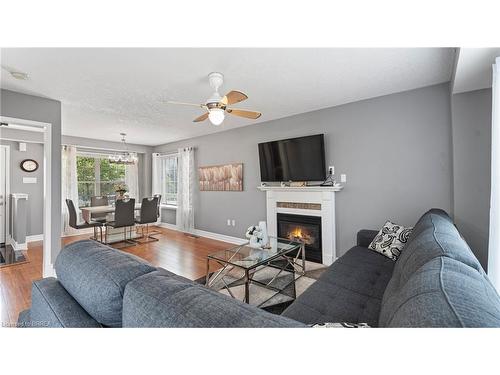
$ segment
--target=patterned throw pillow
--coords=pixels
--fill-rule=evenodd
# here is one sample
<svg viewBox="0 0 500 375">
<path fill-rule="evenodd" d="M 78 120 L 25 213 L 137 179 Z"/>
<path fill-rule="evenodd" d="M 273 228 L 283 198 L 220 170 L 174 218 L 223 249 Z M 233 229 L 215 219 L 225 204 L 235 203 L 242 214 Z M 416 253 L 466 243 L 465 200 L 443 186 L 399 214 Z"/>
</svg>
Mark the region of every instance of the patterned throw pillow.
<svg viewBox="0 0 500 375">
<path fill-rule="evenodd" d="M 378 252 L 396 261 L 408 240 L 413 228 L 411 227 L 407 228 L 403 226 L 387 221 L 375 237 L 368 247 L 370 249 Z"/>
</svg>

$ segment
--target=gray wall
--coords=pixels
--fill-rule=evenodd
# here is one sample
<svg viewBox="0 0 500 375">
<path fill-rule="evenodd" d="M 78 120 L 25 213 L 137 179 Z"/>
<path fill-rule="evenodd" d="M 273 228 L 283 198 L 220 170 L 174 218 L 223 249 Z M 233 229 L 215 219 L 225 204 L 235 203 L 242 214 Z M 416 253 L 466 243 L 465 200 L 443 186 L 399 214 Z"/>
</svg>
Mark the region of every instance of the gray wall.
<svg viewBox="0 0 500 375">
<path fill-rule="evenodd" d="M 44 184 L 43 175 L 44 145 L 37 143 L 26 143 L 26 152 L 19 151 L 19 142 L 2 140 L 3 132 L 0 135 L 0 144 L 10 146 L 10 193 L 25 193 L 29 195 L 27 203 L 27 212 L 26 235 L 38 235 L 43 233 L 43 201 L 44 203 L 43 190 Z M 39 163 L 39 167 L 37 171 L 29 173 L 23 171 L 20 167 L 21 161 L 25 159 L 34 159 Z M 37 184 L 23 184 L 23 177 L 33 177 L 37 178 Z"/>
<path fill-rule="evenodd" d="M 51 236 L 52 248 L 51 255 L 52 263 L 54 262 L 60 250 L 61 218 L 61 134 L 61 102 L 45 98 L 24 94 L 2 89 L 0 92 L 0 114 L 3 116 L 23 119 L 44 122 L 52 124 L 52 140 L 51 161 L 52 179 L 51 183 L 52 187 L 51 218 L 52 231 Z"/>
<path fill-rule="evenodd" d="M 454 219 L 457 226 L 484 268 L 487 269 L 488 248 L 491 171 L 490 167 L 491 159 L 491 124 L 492 102 L 491 89 L 486 89 L 465 93 L 452 95 L 452 100 L 453 163 L 454 207 Z"/>
<path fill-rule="evenodd" d="M 363 228 L 380 228 L 387 219 L 409 226 L 413 225 L 422 213 L 432 207 L 439 207 L 449 212 L 452 208 L 452 172 L 450 100 L 448 83 L 330 108 L 178 142 L 155 147 L 155 152 L 172 151 L 180 147 L 196 146 L 196 166 L 202 166 L 236 162 L 244 162 L 244 192 L 200 192 L 195 189 L 195 228 L 242 238 L 246 227 L 265 218 L 265 194 L 257 189 L 260 183 L 257 143 L 261 142 L 319 133 L 325 133 L 327 165 L 335 165 L 337 177 L 342 173 L 347 174 L 347 183 L 344 190 L 337 194 L 337 247 L 339 256 L 354 245 L 356 232 Z M 227 227 L 227 218 L 236 219 L 236 227 Z M 202 126 L 212 126 L 207 123 Z"/>
</svg>

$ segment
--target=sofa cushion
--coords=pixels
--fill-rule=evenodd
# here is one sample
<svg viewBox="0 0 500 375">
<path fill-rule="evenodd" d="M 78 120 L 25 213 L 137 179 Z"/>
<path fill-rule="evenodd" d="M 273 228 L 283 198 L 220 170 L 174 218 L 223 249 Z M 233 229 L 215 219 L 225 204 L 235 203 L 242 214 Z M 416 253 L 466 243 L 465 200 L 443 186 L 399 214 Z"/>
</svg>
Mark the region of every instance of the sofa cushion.
<svg viewBox="0 0 500 375">
<path fill-rule="evenodd" d="M 379 326 L 392 326 L 410 324 L 417 325 L 431 323 L 428 312 L 423 316 L 418 314 L 407 317 L 414 320 L 403 321 L 400 317 L 404 316 L 404 309 L 409 306 L 418 307 L 420 303 L 432 308 L 432 298 L 436 296 L 434 308 L 441 309 L 443 304 L 449 304 L 446 296 L 448 293 L 444 285 L 435 285 L 452 276 L 446 274 L 450 270 L 448 266 L 452 260 L 463 267 L 455 266 L 454 270 L 460 269 L 464 276 L 464 283 L 473 271 L 478 278 L 489 284 L 481 266 L 447 214 L 441 210 L 433 209 L 424 214 L 417 223 L 414 228 L 405 249 L 396 263 L 392 277 L 384 293 L 379 322 Z M 445 308 L 442 315 L 433 323 L 437 326 L 460 326 L 466 321 L 464 317 L 455 318 L 453 314 L 447 314 Z M 474 296 L 466 294 L 472 291 L 467 288 L 462 291 L 465 300 L 474 305 Z M 425 292 L 421 295 L 413 291 L 425 290 L 426 286 L 434 292 Z M 453 279 L 459 282 L 458 272 L 454 272 Z M 417 322 L 418 317 L 423 319 L 421 323 Z M 404 304 L 408 298 L 408 305 Z M 425 272 L 421 276 L 421 270 Z"/>
<path fill-rule="evenodd" d="M 454 259 L 446 257 L 438 257 L 425 264 L 410 276 L 409 280 L 399 293 L 394 294 L 385 301 L 382 309 L 380 325 L 386 327 L 500 327 L 500 298 L 484 273 L 478 272 L 474 269 Z"/>
<path fill-rule="evenodd" d="M 336 261 L 322 274 L 320 278 L 301 295 L 281 315 L 309 324 L 328 322 L 338 322 L 367 323 L 371 326 L 377 326 L 382 296 L 391 276 L 395 262 L 388 258 L 364 247 L 356 246 L 351 249 Z"/>
<path fill-rule="evenodd" d="M 444 256 L 455 259 L 479 271 L 483 271 L 481 265 L 459 233 L 449 217 L 443 211 L 431 210 L 422 216 L 414 228 L 405 249 L 396 263 L 394 271 L 393 279 L 389 285 L 390 288 L 404 284 L 412 274 L 429 261 L 437 257 Z"/>
<path fill-rule="evenodd" d="M 55 328 L 62 327 L 76 328 L 101 327 L 99 323 L 91 317 L 65 289 L 57 279 L 50 277 L 33 282 L 32 287 L 32 304 L 28 315 L 24 314 L 19 317 L 19 324 L 25 327 L 51 327 Z"/>
<path fill-rule="evenodd" d="M 304 327 L 301 323 L 276 315 L 234 299 L 178 276 L 172 276 L 159 272 L 155 272 L 140 276 L 126 285 L 123 303 L 123 327 L 190 327 L 205 328 L 216 327 L 220 328 L 227 327 Z"/>
<path fill-rule="evenodd" d="M 122 323 L 122 302 L 124 290 L 127 283 L 136 278 L 157 269 L 136 256 L 120 251 L 94 241 L 82 240 L 71 244 L 62 249 L 56 260 L 55 267 L 58 279 L 71 296 L 96 320 L 105 326 L 114 327 L 120 327 Z"/>
</svg>

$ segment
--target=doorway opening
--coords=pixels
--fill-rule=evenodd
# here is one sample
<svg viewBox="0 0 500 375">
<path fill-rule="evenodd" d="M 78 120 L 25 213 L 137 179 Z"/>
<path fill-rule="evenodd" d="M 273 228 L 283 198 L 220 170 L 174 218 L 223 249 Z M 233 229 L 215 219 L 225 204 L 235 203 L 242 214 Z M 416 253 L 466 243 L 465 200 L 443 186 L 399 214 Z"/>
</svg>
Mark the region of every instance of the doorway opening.
<svg viewBox="0 0 500 375">
<path fill-rule="evenodd" d="M 52 135 L 51 124 L 35 121 L 0 116 L 0 143 L 1 147 L 0 154 L 1 173 L 0 180 L 1 210 L 0 223 L 0 242 L 3 241 L 2 254 L 3 262 L 13 265 L 30 260 L 26 258 L 28 244 L 33 241 L 42 241 L 43 260 L 42 273 L 43 277 L 55 275 L 51 257 L 53 251 L 57 251 L 60 245 L 52 234 L 51 213 L 52 191 L 51 187 L 52 169 L 51 163 Z"/>
</svg>

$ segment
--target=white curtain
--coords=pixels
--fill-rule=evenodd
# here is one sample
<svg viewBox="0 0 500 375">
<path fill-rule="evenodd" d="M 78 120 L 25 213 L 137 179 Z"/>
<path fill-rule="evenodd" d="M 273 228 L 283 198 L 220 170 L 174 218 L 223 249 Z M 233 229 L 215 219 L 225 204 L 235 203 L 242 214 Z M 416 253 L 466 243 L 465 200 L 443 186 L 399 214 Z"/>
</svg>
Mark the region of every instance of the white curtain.
<svg viewBox="0 0 500 375">
<path fill-rule="evenodd" d="M 152 195 L 162 194 L 161 183 L 162 179 L 160 167 L 161 163 L 160 154 L 158 153 L 153 153 L 152 156 Z"/>
<path fill-rule="evenodd" d="M 493 68 L 492 103 L 492 115 L 491 164 L 491 187 L 490 210 L 489 243 L 488 258 L 488 276 L 495 287 L 500 293 L 500 57 L 497 57 Z"/>
<path fill-rule="evenodd" d="M 130 164 L 126 165 L 125 170 L 125 183 L 128 188 L 128 194 L 130 198 L 134 198 L 136 201 L 136 203 L 140 203 L 141 199 L 139 196 L 138 172 L 138 167 L 137 163 L 133 163 L 135 164 Z"/>
<path fill-rule="evenodd" d="M 63 234 L 72 234 L 78 232 L 69 226 L 69 214 L 66 202 L 66 199 L 70 199 L 73 201 L 77 214 L 77 218 L 80 219 L 77 173 L 77 163 L 76 161 L 77 151 L 75 146 L 62 146 L 61 170 L 62 194 L 62 224 Z"/>
<path fill-rule="evenodd" d="M 194 158 L 194 148 L 185 148 L 179 149 L 178 156 L 178 161 L 177 176 L 178 180 L 177 185 L 177 201 L 176 224 L 179 230 L 186 232 L 192 232 L 194 228 L 193 194 L 195 181 Z"/>
</svg>

